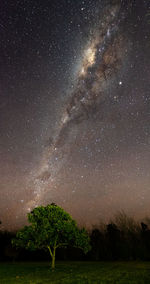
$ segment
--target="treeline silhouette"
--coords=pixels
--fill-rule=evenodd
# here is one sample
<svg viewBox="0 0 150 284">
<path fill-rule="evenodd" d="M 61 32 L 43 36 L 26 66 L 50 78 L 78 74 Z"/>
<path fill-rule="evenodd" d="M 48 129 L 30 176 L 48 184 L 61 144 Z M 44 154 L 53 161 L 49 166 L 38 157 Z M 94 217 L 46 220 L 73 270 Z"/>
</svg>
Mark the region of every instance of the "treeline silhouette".
<svg viewBox="0 0 150 284">
<path fill-rule="evenodd" d="M 86 260 L 99 261 L 103 260 L 107 261 L 114 260 L 150 260 L 150 231 L 149 227 L 150 223 L 150 218 L 145 218 L 144 222 L 138 223 L 132 218 L 128 217 L 125 213 L 121 212 L 108 224 L 100 223 L 99 226 L 94 227 L 89 232 L 92 250 L 85 256 L 80 249 L 72 248 L 68 247 L 67 249 L 58 249 L 57 254 L 57 260 Z M 44 261 L 49 260 L 49 253 L 46 251 L 40 251 L 38 250 L 33 252 L 22 249 L 16 250 L 13 246 L 12 248 L 11 239 L 15 237 L 15 233 L 4 231 L 0 231 L 0 261 L 29 261 L 33 260 Z"/>
</svg>

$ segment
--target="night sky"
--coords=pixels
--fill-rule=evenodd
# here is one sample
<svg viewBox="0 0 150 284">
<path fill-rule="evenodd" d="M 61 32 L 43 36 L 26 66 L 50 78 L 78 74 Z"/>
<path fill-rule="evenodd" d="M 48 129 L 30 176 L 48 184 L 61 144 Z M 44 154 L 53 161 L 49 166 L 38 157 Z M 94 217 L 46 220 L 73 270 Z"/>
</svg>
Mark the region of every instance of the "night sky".
<svg viewBox="0 0 150 284">
<path fill-rule="evenodd" d="M 139 219 L 150 215 L 150 16 L 148 16 L 150 1 L 139 0 L 135 1 L 79 0 L 2 0 L 0 14 L 0 165 L 0 218 L 2 222 L 2 228 L 13 230 L 25 224 L 26 220 L 26 214 L 36 206 L 49 204 L 53 202 L 61 206 L 66 210 L 81 224 L 88 226 L 107 220 L 121 210 Z"/>
</svg>

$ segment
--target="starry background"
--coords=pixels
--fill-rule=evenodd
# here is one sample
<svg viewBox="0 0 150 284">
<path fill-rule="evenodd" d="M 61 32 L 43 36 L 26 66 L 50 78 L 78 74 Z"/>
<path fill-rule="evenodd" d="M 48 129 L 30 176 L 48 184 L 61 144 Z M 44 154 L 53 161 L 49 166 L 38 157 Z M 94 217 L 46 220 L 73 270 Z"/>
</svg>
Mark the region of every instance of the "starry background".
<svg viewBox="0 0 150 284">
<path fill-rule="evenodd" d="M 33 207 L 43 204 L 54 202 L 66 209 L 79 223 L 89 226 L 110 218 L 121 209 L 139 219 L 150 214 L 149 204 L 150 200 L 150 93 L 150 30 L 148 13 L 150 5 L 150 1 L 120 1 L 88 0 L 81 1 L 69 0 L 44 0 L 8 1 L 4 0 L 1 4 L 0 15 L 0 155 L 0 215 L 3 228 L 12 230 L 25 224 L 26 215 Z"/>
</svg>

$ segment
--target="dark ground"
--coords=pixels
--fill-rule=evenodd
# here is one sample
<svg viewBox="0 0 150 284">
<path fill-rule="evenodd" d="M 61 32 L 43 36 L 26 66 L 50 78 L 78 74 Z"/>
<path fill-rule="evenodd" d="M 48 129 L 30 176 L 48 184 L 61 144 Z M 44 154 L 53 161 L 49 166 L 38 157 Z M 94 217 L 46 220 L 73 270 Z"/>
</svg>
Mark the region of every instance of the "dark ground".
<svg viewBox="0 0 150 284">
<path fill-rule="evenodd" d="M 112 283 L 129 284 L 139 284 L 150 283 L 150 262 L 140 262 L 135 262 L 57 262 L 55 272 L 52 272 L 50 268 L 50 263 L 46 262 L 35 262 L 5 263 L 1 263 L 0 268 L 0 283 L 5 284 L 15 284 L 19 283 L 30 284 L 49 284 L 47 283 L 56 284 L 103 284 L 107 283 L 114 284 Z"/>
</svg>

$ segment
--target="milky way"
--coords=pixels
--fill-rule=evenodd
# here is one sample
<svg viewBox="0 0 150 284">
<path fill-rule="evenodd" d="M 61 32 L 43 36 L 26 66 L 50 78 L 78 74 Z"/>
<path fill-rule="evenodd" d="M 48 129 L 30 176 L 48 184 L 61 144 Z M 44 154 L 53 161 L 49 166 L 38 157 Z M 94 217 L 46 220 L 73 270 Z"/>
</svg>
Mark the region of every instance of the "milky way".
<svg viewBox="0 0 150 284">
<path fill-rule="evenodd" d="M 82 56 L 80 69 L 78 72 L 73 92 L 71 94 L 71 98 L 64 111 L 56 137 L 51 140 L 51 144 L 44 156 L 38 177 L 35 180 L 35 200 L 29 202 L 33 207 L 33 204 L 37 206 L 37 202 L 40 203 L 45 190 L 44 185 L 52 181 L 56 178 L 61 167 L 64 167 L 67 157 L 70 153 L 69 143 L 71 143 L 75 136 L 71 133 L 75 131 L 75 127 L 84 120 L 86 120 L 97 111 L 101 111 L 101 105 L 107 95 L 107 89 L 119 70 L 123 65 L 125 50 L 127 47 L 119 26 L 121 21 L 124 17 L 121 12 L 121 7 L 119 3 L 106 6 L 97 24 L 96 28 L 92 33 Z M 63 145 L 67 142 L 67 147 Z"/>
<path fill-rule="evenodd" d="M 149 77 L 150 73 L 149 64 L 149 29 L 147 15 L 149 3 L 145 1 L 138 2 L 132 1 L 81 1 L 74 3 L 68 0 L 58 2 L 32 3 L 28 6 L 19 4 L 13 5 L 15 16 L 11 15 L 12 7 L 3 6 L 4 20 L 1 27 L 1 31 L 5 50 L 1 49 L 5 55 L 2 64 L 4 74 L 1 81 L 1 122 L 2 141 L 0 150 L 2 154 L 1 164 L 2 196 L 1 206 L 3 226 L 13 228 L 25 223 L 25 215 L 35 206 L 55 202 L 67 209 L 79 222 L 88 226 L 92 224 L 111 217 L 119 210 L 123 210 L 140 218 L 150 213 L 148 207 L 149 193 L 149 144 L 150 140 L 149 115 Z M 7 13 L 9 17 L 9 28 L 7 32 L 5 25 Z"/>
</svg>

